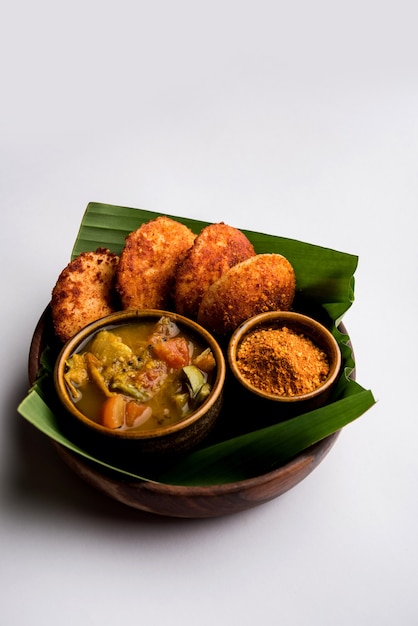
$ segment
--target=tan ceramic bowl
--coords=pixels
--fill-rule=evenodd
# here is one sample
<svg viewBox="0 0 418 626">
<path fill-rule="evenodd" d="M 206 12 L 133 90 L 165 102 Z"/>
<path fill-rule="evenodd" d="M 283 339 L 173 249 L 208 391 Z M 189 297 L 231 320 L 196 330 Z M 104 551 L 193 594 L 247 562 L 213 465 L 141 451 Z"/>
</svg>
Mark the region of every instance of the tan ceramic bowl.
<svg viewBox="0 0 418 626">
<path fill-rule="evenodd" d="M 203 328 L 189 319 L 171 312 L 156 310 L 145 310 L 137 311 L 132 310 L 114 313 L 90 324 L 78 333 L 64 345 L 56 361 L 54 373 L 54 382 L 57 393 L 67 417 L 66 428 L 94 452 L 100 453 L 113 462 L 121 458 L 125 467 L 136 467 L 136 462 L 157 455 L 183 452 L 197 445 L 211 430 L 217 420 L 221 408 L 226 368 L 224 356 L 216 340 Z M 211 392 L 205 401 L 195 411 L 176 423 L 147 430 L 123 429 L 113 429 L 107 428 L 87 417 L 78 408 L 72 399 L 64 379 L 67 361 L 70 356 L 80 350 L 93 335 L 104 329 L 114 329 L 124 325 L 146 321 L 157 321 L 163 315 L 176 322 L 179 327 L 195 338 L 204 346 L 210 347 L 216 360 L 216 370 Z"/>
<path fill-rule="evenodd" d="M 299 412 L 316 408 L 325 404 L 339 375 L 341 366 L 341 353 L 337 342 L 329 330 L 315 319 L 299 313 L 275 311 L 259 314 L 249 319 L 240 325 L 232 335 L 228 347 L 228 359 L 231 370 L 238 381 L 245 389 L 265 400 L 282 404 L 285 408 Z M 248 378 L 244 377 L 238 365 L 237 354 L 243 339 L 247 337 L 252 333 L 261 329 L 278 329 L 286 327 L 300 335 L 304 335 L 327 354 L 329 365 L 329 373 L 324 382 L 313 391 L 296 395 L 278 395 L 277 393 L 261 390 L 249 382 Z M 266 354 L 266 366 L 269 358 Z"/>
</svg>

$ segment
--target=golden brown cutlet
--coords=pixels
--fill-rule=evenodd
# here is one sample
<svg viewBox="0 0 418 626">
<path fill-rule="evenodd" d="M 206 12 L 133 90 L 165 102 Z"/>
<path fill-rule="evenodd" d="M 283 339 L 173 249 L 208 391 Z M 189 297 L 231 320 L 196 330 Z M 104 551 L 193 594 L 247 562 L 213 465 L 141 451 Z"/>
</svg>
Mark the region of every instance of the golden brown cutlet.
<svg viewBox="0 0 418 626">
<path fill-rule="evenodd" d="M 64 342 L 68 340 L 89 323 L 107 315 L 115 310 L 114 302 L 116 269 L 118 265 L 118 256 L 104 248 L 99 248 L 95 251 L 82 253 L 65 267 L 60 274 L 52 292 L 51 305 L 53 324 L 56 335 Z"/>
<path fill-rule="evenodd" d="M 185 255 L 193 244 L 196 236 L 188 227 L 166 216 L 160 216 L 142 225 L 126 237 L 124 247 L 121 253 L 117 274 L 117 290 L 120 296 L 121 304 L 124 309 L 166 309 L 170 307 L 176 272 Z"/>
<path fill-rule="evenodd" d="M 177 271 L 174 289 L 174 298 L 175 310 L 179 313 L 196 319 L 203 295 L 211 285 L 225 272 L 238 263 L 255 255 L 253 245 L 241 231 L 224 223 L 217 223 L 209 225 L 202 229 Z"/>
<path fill-rule="evenodd" d="M 226 335 L 234 331 L 243 321 L 256 314 L 272 310 L 289 310 L 293 302 L 295 291 L 295 274 L 292 266 L 286 258 L 279 254 L 259 254 L 234 266 L 211 285 L 202 298 L 197 321 L 215 334 Z"/>
</svg>

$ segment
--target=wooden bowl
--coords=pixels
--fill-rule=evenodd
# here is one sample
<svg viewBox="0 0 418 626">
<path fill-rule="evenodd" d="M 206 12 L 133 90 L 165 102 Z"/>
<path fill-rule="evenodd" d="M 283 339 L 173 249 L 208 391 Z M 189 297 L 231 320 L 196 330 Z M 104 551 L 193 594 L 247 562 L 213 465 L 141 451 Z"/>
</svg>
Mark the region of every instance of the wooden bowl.
<svg viewBox="0 0 418 626">
<path fill-rule="evenodd" d="M 162 516 L 182 518 L 208 518 L 240 512 L 265 503 L 281 495 L 295 486 L 307 477 L 322 461 L 334 444 L 340 433 L 336 432 L 303 452 L 285 465 L 267 473 L 245 480 L 222 485 L 204 486 L 179 486 L 132 479 L 119 473 L 105 470 L 102 465 L 90 461 L 61 445 L 54 443 L 56 450 L 67 465 L 82 479 L 111 498 L 130 507 Z M 48 306 L 42 315 L 35 329 L 29 352 L 29 383 L 34 384 L 40 365 L 41 355 L 45 345 L 53 340 L 50 306 Z"/>
</svg>

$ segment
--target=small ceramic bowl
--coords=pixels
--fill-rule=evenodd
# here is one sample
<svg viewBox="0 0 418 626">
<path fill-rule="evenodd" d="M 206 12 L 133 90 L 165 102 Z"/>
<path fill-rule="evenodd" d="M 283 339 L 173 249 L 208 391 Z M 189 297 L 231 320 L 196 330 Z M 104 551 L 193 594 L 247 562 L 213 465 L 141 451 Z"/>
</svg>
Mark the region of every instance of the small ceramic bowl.
<svg viewBox="0 0 418 626">
<path fill-rule="evenodd" d="M 122 459 L 123 467 L 136 468 L 136 460 L 148 460 L 154 456 L 168 455 L 186 451 L 198 444 L 212 429 L 217 420 L 221 408 L 226 368 L 225 360 L 222 351 L 217 342 L 206 330 L 192 320 L 171 312 L 156 310 L 130 310 L 114 313 L 88 325 L 65 344 L 58 357 L 54 371 L 54 384 L 61 404 L 65 409 L 65 419 L 62 426 L 71 432 L 71 436 L 81 437 L 84 444 L 96 453 L 100 453 L 113 462 Z M 119 330 L 128 325 L 149 323 L 155 324 L 163 316 L 176 323 L 179 328 L 203 347 L 209 347 L 215 359 L 216 365 L 212 374 L 211 391 L 204 401 L 191 413 L 174 423 L 163 425 L 153 425 L 149 429 L 121 428 L 109 428 L 86 416 L 79 408 L 73 398 L 65 378 L 65 374 L 68 368 L 68 360 L 73 354 L 80 353 L 88 343 L 100 330 Z"/>
<path fill-rule="evenodd" d="M 249 319 L 239 326 L 231 337 L 228 347 L 228 359 L 230 367 L 235 377 L 246 390 L 267 401 L 278 403 L 290 413 L 299 412 L 313 409 L 325 404 L 338 378 L 341 366 L 341 354 L 337 341 L 328 329 L 316 320 L 300 313 L 275 311 L 259 314 Z M 299 385 L 300 389 L 295 388 L 287 393 L 288 386 L 284 386 L 280 389 L 265 383 L 267 376 L 259 376 L 260 372 L 276 369 L 276 374 L 281 365 L 277 359 L 272 363 L 272 350 L 264 349 L 259 349 L 257 355 L 251 351 L 251 342 L 247 344 L 246 358 L 248 367 L 244 370 L 243 361 L 239 359 L 243 342 L 252 336 L 255 342 L 255 333 L 261 330 L 268 331 L 282 330 L 284 327 L 298 336 L 309 340 L 326 355 L 329 369 L 328 373 L 318 380 L 315 388 L 304 390 L 305 385 Z M 247 369 L 256 368 L 252 378 Z M 290 356 L 285 366 L 291 367 Z M 306 374 L 306 383 L 309 378 Z"/>
</svg>

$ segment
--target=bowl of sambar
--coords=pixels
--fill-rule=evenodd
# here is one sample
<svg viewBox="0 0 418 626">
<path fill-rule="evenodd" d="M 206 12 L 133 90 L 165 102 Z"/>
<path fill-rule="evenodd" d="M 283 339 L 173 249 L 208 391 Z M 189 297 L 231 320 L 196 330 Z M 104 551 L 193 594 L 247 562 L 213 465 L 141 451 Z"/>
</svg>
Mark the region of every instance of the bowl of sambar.
<svg viewBox="0 0 418 626">
<path fill-rule="evenodd" d="M 138 458 L 183 452 L 195 446 L 209 433 L 216 422 L 221 408 L 226 367 L 221 348 L 211 334 L 192 320 L 171 312 L 156 310 L 126 310 L 111 314 L 86 326 L 63 346 L 55 365 L 54 383 L 60 401 L 65 410 L 67 426 L 96 451 L 122 456 L 128 464 Z"/>
</svg>

